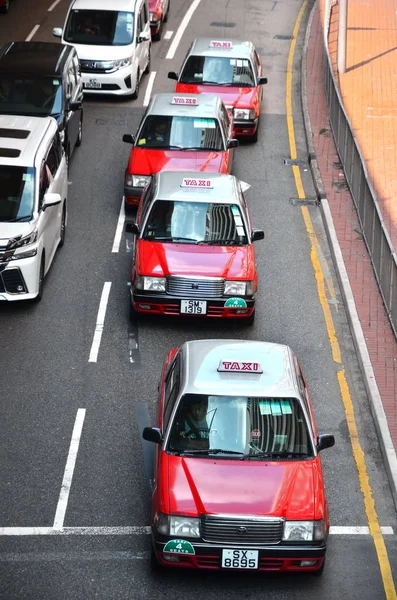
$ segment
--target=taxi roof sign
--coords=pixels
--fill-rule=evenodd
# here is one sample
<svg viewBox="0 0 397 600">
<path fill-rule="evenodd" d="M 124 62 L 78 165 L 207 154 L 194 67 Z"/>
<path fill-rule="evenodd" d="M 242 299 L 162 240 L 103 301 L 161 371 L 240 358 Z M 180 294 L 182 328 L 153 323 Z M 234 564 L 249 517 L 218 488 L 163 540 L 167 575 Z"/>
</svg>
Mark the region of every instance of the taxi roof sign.
<svg viewBox="0 0 397 600">
<path fill-rule="evenodd" d="M 209 46 L 212 48 L 231 49 L 233 48 L 233 45 L 231 41 L 227 41 L 223 40 L 219 41 L 213 40 L 212 42 L 211 40 Z"/>
<path fill-rule="evenodd" d="M 199 103 L 198 98 L 194 97 L 174 96 L 173 95 L 171 102 L 171 104 L 176 105 L 188 105 L 197 106 Z"/>
<path fill-rule="evenodd" d="M 195 188 L 208 189 L 212 189 L 213 187 L 212 181 L 210 179 L 188 178 L 183 178 L 182 180 L 181 187 L 186 188 Z"/>
<path fill-rule="evenodd" d="M 256 362 L 248 361 L 239 361 L 225 360 L 221 360 L 218 367 L 218 372 L 235 372 L 254 373 L 258 374 L 263 372 L 260 363 Z"/>
</svg>

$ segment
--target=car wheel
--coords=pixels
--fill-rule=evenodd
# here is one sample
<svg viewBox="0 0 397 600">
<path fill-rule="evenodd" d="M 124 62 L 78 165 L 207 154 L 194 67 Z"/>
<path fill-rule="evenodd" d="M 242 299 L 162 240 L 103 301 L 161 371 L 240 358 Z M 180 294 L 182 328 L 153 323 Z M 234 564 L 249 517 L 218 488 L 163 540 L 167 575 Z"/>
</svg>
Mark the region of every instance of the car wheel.
<svg viewBox="0 0 397 600">
<path fill-rule="evenodd" d="M 325 558 L 320 568 L 316 570 L 311 572 L 314 576 L 321 576 L 323 574 L 325 567 Z"/>
<path fill-rule="evenodd" d="M 66 203 L 64 203 L 64 207 L 63 207 L 61 223 L 59 247 L 63 247 L 65 242 L 66 232 Z"/>
<path fill-rule="evenodd" d="M 83 132 L 83 117 L 82 114 L 79 123 L 79 128 L 77 140 L 75 145 L 78 147 L 80 147 L 82 142 Z"/>
<path fill-rule="evenodd" d="M 134 92 L 132 94 L 132 99 L 137 99 L 139 94 L 139 93 L 140 73 L 138 69 L 137 73 L 136 84 Z"/>
<path fill-rule="evenodd" d="M 252 143 L 256 143 L 258 141 L 259 123 L 259 119 L 258 121 L 257 128 L 254 134 L 249 139 Z"/>
<path fill-rule="evenodd" d="M 9 9 L 9 0 L 6 0 L 6 2 L 4 6 L 0 8 L 0 12 L 4 14 L 8 13 Z"/>
<path fill-rule="evenodd" d="M 148 60 L 146 68 L 144 72 L 144 74 L 148 74 L 150 73 L 151 61 L 151 49 L 149 46 L 148 59 Z"/>
<path fill-rule="evenodd" d="M 38 289 L 38 293 L 34 300 L 37 303 L 41 301 L 43 296 L 44 281 L 45 263 L 45 256 L 43 251 L 41 261 L 39 274 Z"/>
</svg>

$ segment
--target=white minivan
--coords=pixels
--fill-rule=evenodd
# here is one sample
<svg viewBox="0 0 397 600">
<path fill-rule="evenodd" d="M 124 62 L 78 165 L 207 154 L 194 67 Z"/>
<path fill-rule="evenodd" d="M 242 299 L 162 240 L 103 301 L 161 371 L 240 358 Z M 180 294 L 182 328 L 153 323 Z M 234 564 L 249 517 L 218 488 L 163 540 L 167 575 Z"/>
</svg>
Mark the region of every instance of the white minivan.
<svg viewBox="0 0 397 600">
<path fill-rule="evenodd" d="M 138 97 L 140 77 L 150 69 L 151 33 L 148 0 L 87 0 L 74 0 L 71 4 L 66 19 L 64 29 L 58 28 L 53 29 L 53 36 L 61 38 L 63 43 L 73 45 L 77 50 L 83 82 L 83 90 L 88 93 Z"/>
</svg>

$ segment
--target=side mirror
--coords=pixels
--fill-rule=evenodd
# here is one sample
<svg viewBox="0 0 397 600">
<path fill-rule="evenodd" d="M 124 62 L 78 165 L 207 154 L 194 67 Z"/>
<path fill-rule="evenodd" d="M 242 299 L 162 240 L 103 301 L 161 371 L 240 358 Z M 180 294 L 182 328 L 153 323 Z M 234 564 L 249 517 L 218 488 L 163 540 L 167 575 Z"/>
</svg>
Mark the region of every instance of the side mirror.
<svg viewBox="0 0 397 600">
<path fill-rule="evenodd" d="M 258 79 L 258 85 L 262 85 L 267 84 L 268 80 L 267 77 L 260 76 Z"/>
<path fill-rule="evenodd" d="M 138 36 L 137 41 L 139 43 L 143 43 L 141 42 L 149 41 L 150 38 L 146 36 L 147 35 L 143 32 Z"/>
<path fill-rule="evenodd" d="M 59 205 L 62 201 L 61 195 L 57 193 L 45 193 L 44 198 L 42 206 L 43 210 L 51 206 Z"/>
<path fill-rule="evenodd" d="M 317 450 L 320 451 L 333 446 L 335 445 L 335 440 L 334 435 L 330 434 L 323 434 L 318 436 L 317 441 Z"/>
<path fill-rule="evenodd" d="M 131 233 L 135 235 L 139 235 L 140 231 L 139 225 L 135 222 L 127 222 L 125 228 L 126 232 Z"/>
<path fill-rule="evenodd" d="M 53 27 L 53 32 L 52 32 L 54 37 L 56 37 L 61 38 L 62 36 L 63 31 L 62 28 L 58 27 L 54 28 Z"/>
<path fill-rule="evenodd" d="M 142 437 L 147 441 L 149 441 L 158 444 L 162 444 L 163 440 L 163 437 L 160 429 L 159 428 L 151 427 L 145 427 L 143 430 Z"/>
<path fill-rule="evenodd" d="M 265 235 L 263 230 L 255 229 L 252 232 L 251 237 L 251 241 L 253 242 L 264 239 Z"/>
<path fill-rule="evenodd" d="M 227 149 L 235 148 L 239 146 L 239 141 L 236 139 L 229 139 L 227 142 Z"/>
<path fill-rule="evenodd" d="M 170 72 L 172 71 L 168 72 L 168 78 L 172 80 L 178 81 L 178 74 L 175 72 Z"/>
<path fill-rule="evenodd" d="M 74 111 L 81 110 L 83 105 L 82 106 L 82 101 L 73 101 L 69 102 L 69 110 Z"/>
<path fill-rule="evenodd" d="M 122 138 L 122 141 L 128 143 L 133 144 L 135 143 L 135 139 L 133 135 L 131 134 L 124 134 Z"/>
</svg>

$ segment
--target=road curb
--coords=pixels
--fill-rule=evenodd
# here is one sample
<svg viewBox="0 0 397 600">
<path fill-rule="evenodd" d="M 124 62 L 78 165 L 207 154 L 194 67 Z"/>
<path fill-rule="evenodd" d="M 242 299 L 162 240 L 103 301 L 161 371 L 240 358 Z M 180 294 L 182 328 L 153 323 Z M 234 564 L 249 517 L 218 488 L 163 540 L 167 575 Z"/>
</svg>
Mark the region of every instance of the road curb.
<svg viewBox="0 0 397 600">
<path fill-rule="evenodd" d="M 301 98 L 305 132 L 309 156 L 309 163 L 321 210 L 323 220 L 343 298 L 363 378 L 378 439 L 383 457 L 391 491 L 396 508 L 397 508 L 397 459 L 381 397 L 379 392 L 364 335 L 358 315 L 355 302 L 329 205 L 324 188 L 316 156 L 313 140 L 313 136 L 308 109 L 307 94 L 307 79 L 306 75 L 307 63 L 307 51 L 314 15 L 317 8 L 316 2 L 311 10 L 307 26 L 302 54 L 301 71 Z"/>
</svg>

